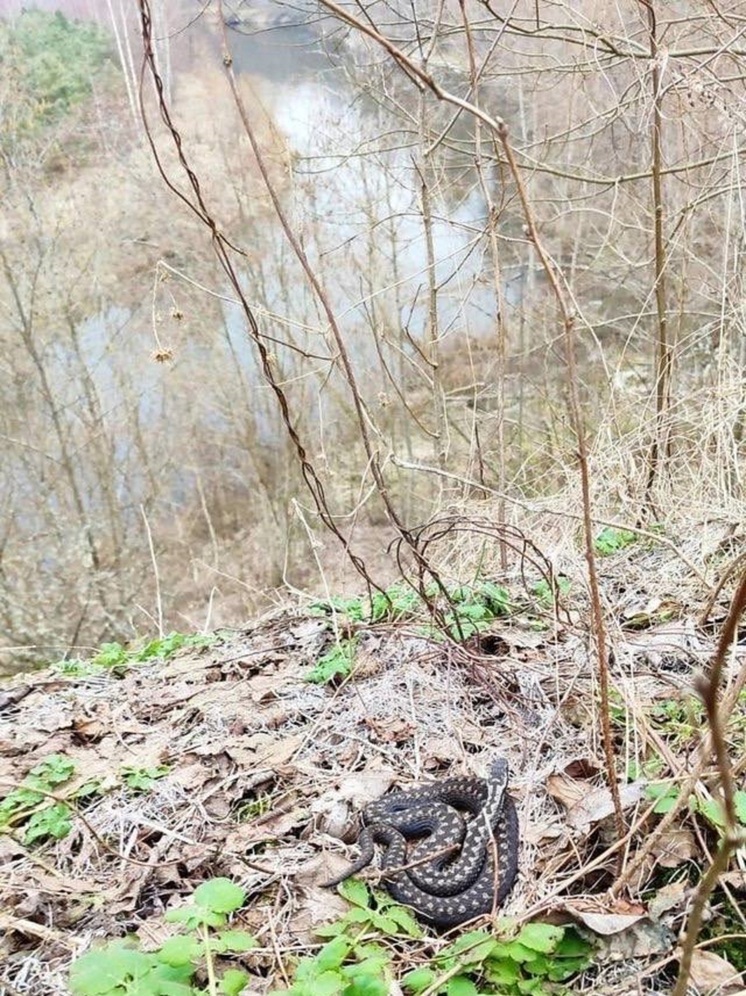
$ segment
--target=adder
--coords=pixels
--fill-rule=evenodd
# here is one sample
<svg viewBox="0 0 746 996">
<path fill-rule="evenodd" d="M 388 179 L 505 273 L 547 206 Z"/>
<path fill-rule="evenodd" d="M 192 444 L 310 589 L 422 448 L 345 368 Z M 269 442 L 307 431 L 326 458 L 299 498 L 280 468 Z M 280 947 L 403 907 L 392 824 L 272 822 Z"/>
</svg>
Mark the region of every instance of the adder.
<svg viewBox="0 0 746 996">
<path fill-rule="evenodd" d="M 509 770 L 506 759 L 496 759 L 486 779 L 455 777 L 410 790 L 394 792 L 368 805 L 363 812 L 363 827 L 357 841 L 361 855 L 346 871 L 323 885 L 332 887 L 356 873 L 372 861 L 376 843 L 386 845 L 381 865 L 388 891 L 396 901 L 412 907 L 420 917 L 438 927 L 451 927 L 492 911 L 504 901 L 513 886 L 517 874 L 519 839 L 518 821 L 515 805 L 507 790 Z M 424 838 L 408 850 L 408 841 Z M 459 809 L 472 816 L 468 823 Z"/>
</svg>

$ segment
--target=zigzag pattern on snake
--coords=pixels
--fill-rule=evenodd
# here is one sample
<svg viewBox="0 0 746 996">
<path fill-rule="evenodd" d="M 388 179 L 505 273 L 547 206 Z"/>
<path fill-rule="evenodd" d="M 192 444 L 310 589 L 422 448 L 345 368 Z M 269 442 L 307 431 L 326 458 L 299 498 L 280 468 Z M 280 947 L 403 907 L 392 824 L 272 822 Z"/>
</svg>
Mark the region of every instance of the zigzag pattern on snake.
<svg viewBox="0 0 746 996">
<path fill-rule="evenodd" d="M 381 866 L 388 891 L 396 901 L 410 906 L 424 919 L 439 927 L 451 927 L 491 911 L 503 902 L 513 886 L 517 872 L 519 836 L 517 814 L 513 801 L 507 792 L 508 764 L 503 758 L 493 762 L 488 778 L 452 778 L 415 789 L 392 793 L 368 805 L 363 812 L 363 828 L 358 838 L 360 856 L 345 872 L 324 885 L 331 887 L 355 874 L 372 861 L 376 843 L 385 845 Z M 467 821 L 459 810 L 464 810 L 471 818 Z M 408 847 L 409 841 L 419 841 Z"/>
</svg>

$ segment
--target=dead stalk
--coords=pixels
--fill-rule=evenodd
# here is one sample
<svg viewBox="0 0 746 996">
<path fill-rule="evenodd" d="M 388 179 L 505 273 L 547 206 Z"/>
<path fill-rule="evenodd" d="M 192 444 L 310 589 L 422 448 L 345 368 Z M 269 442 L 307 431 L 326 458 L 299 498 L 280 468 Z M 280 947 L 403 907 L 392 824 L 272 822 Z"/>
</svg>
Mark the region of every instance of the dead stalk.
<svg viewBox="0 0 746 996">
<path fill-rule="evenodd" d="M 654 434 L 648 460 L 648 473 L 645 491 L 645 504 L 649 513 L 654 510 L 653 492 L 662 458 L 667 455 L 665 418 L 669 407 L 672 352 L 668 335 L 668 326 L 666 280 L 666 249 L 664 239 L 664 209 L 662 187 L 662 104 L 663 94 L 661 86 L 662 66 L 657 31 L 655 0 L 638 0 L 645 8 L 648 14 L 652 97 L 652 118 L 651 135 L 652 165 L 651 169 L 654 218 L 654 281 L 658 329 L 656 367 L 656 414 Z"/>
<path fill-rule="evenodd" d="M 744 573 L 732 601 L 728 616 L 723 627 L 714 660 L 707 673 L 694 684 L 704 703 L 707 715 L 712 748 L 715 754 L 724 810 L 725 828 L 716 853 L 706 873 L 700 881 L 693 903 L 682 947 L 679 974 L 671 996 L 685 996 L 691 971 L 692 960 L 708 899 L 735 850 L 743 843 L 743 836 L 736 817 L 733 774 L 725 738 L 725 730 L 728 710 L 719 700 L 720 687 L 726 660 L 737 636 L 739 620 L 746 607 L 746 573 Z"/>
</svg>

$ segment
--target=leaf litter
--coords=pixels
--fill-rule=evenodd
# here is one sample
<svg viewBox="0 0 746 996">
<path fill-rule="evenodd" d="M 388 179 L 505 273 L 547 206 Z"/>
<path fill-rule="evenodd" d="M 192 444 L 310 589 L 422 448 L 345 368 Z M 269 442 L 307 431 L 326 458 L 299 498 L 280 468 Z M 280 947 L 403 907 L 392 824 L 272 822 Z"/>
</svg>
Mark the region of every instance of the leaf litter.
<svg viewBox="0 0 746 996">
<path fill-rule="evenodd" d="M 329 621 L 289 610 L 258 622 L 245 631 L 225 633 L 210 648 L 185 648 L 167 661 L 145 661 L 122 671 L 63 678 L 49 670 L 13 679 L 0 698 L 0 799 L 7 798 L 31 770 L 53 754 L 71 759 L 75 774 L 52 793 L 73 806 L 71 833 L 38 846 L 24 844 L 22 827 L 11 823 L 0 837 L 0 993 L 65 994 L 70 962 L 96 938 L 110 939 L 134 932 L 150 946 L 170 935 L 163 915 L 207 879 L 226 875 L 246 890 L 248 901 L 236 925 L 254 933 L 260 945 L 243 959 L 252 977 L 249 992 L 261 994 L 278 985 L 278 951 L 316 944 L 315 929 L 345 913 L 346 902 L 320 885 L 351 860 L 359 810 L 390 788 L 459 773 L 484 775 L 493 756 L 506 756 L 511 764 L 510 790 L 520 813 L 522 841 L 518 882 L 501 913 L 523 923 L 532 918 L 572 924 L 597 941 L 595 973 L 622 960 L 649 962 L 658 967 L 671 962 L 691 891 L 683 886 L 697 860 L 696 839 L 712 830 L 685 807 L 680 821 L 659 838 L 629 899 L 608 893 L 617 873 L 608 830 L 613 818 L 594 717 L 594 680 L 586 633 L 571 620 L 536 632 L 501 619 L 489 627 L 494 639 L 459 646 L 430 640 L 405 623 L 354 624 L 359 669 L 326 685 L 309 683 L 304 676 L 335 641 Z M 647 743 L 650 707 L 688 695 L 694 661 L 711 654 L 713 641 L 683 621 L 675 628 L 668 619 L 618 641 L 615 677 L 645 694 L 619 703 L 620 721 Z M 631 835 L 622 857 L 631 861 L 658 819 L 646 811 L 646 778 L 631 770 L 619 786 Z M 726 993 L 739 975 L 724 958 L 714 955 L 696 959 L 698 978 L 722 980 Z M 603 991 L 624 993 L 628 978 L 615 978 L 612 970 Z M 144 773 L 140 792 L 127 785 L 124 770 Z M 666 758 L 680 780 L 687 769 L 687 757 Z M 660 867 L 679 876 L 673 886 L 654 876 Z M 737 889 L 743 874 L 730 872 Z"/>
</svg>

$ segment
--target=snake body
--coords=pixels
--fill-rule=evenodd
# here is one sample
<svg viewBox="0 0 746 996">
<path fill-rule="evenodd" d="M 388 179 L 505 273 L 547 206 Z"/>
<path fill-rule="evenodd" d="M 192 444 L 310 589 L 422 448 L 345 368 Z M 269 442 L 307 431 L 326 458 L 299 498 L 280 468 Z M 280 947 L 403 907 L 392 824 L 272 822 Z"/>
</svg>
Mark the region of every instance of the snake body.
<svg viewBox="0 0 746 996">
<path fill-rule="evenodd" d="M 519 833 L 515 805 L 507 792 L 508 764 L 503 758 L 493 763 L 487 779 L 453 778 L 411 790 L 392 793 L 368 805 L 363 812 L 363 828 L 358 838 L 360 856 L 345 872 L 325 884 L 328 888 L 354 875 L 373 860 L 376 843 L 386 846 L 381 866 L 389 892 L 396 901 L 410 906 L 424 919 L 439 927 L 451 927 L 493 910 L 503 902 L 513 886 L 517 872 Z M 408 842 L 419 841 L 408 849 Z M 468 823 L 461 810 L 470 816 Z"/>
</svg>

